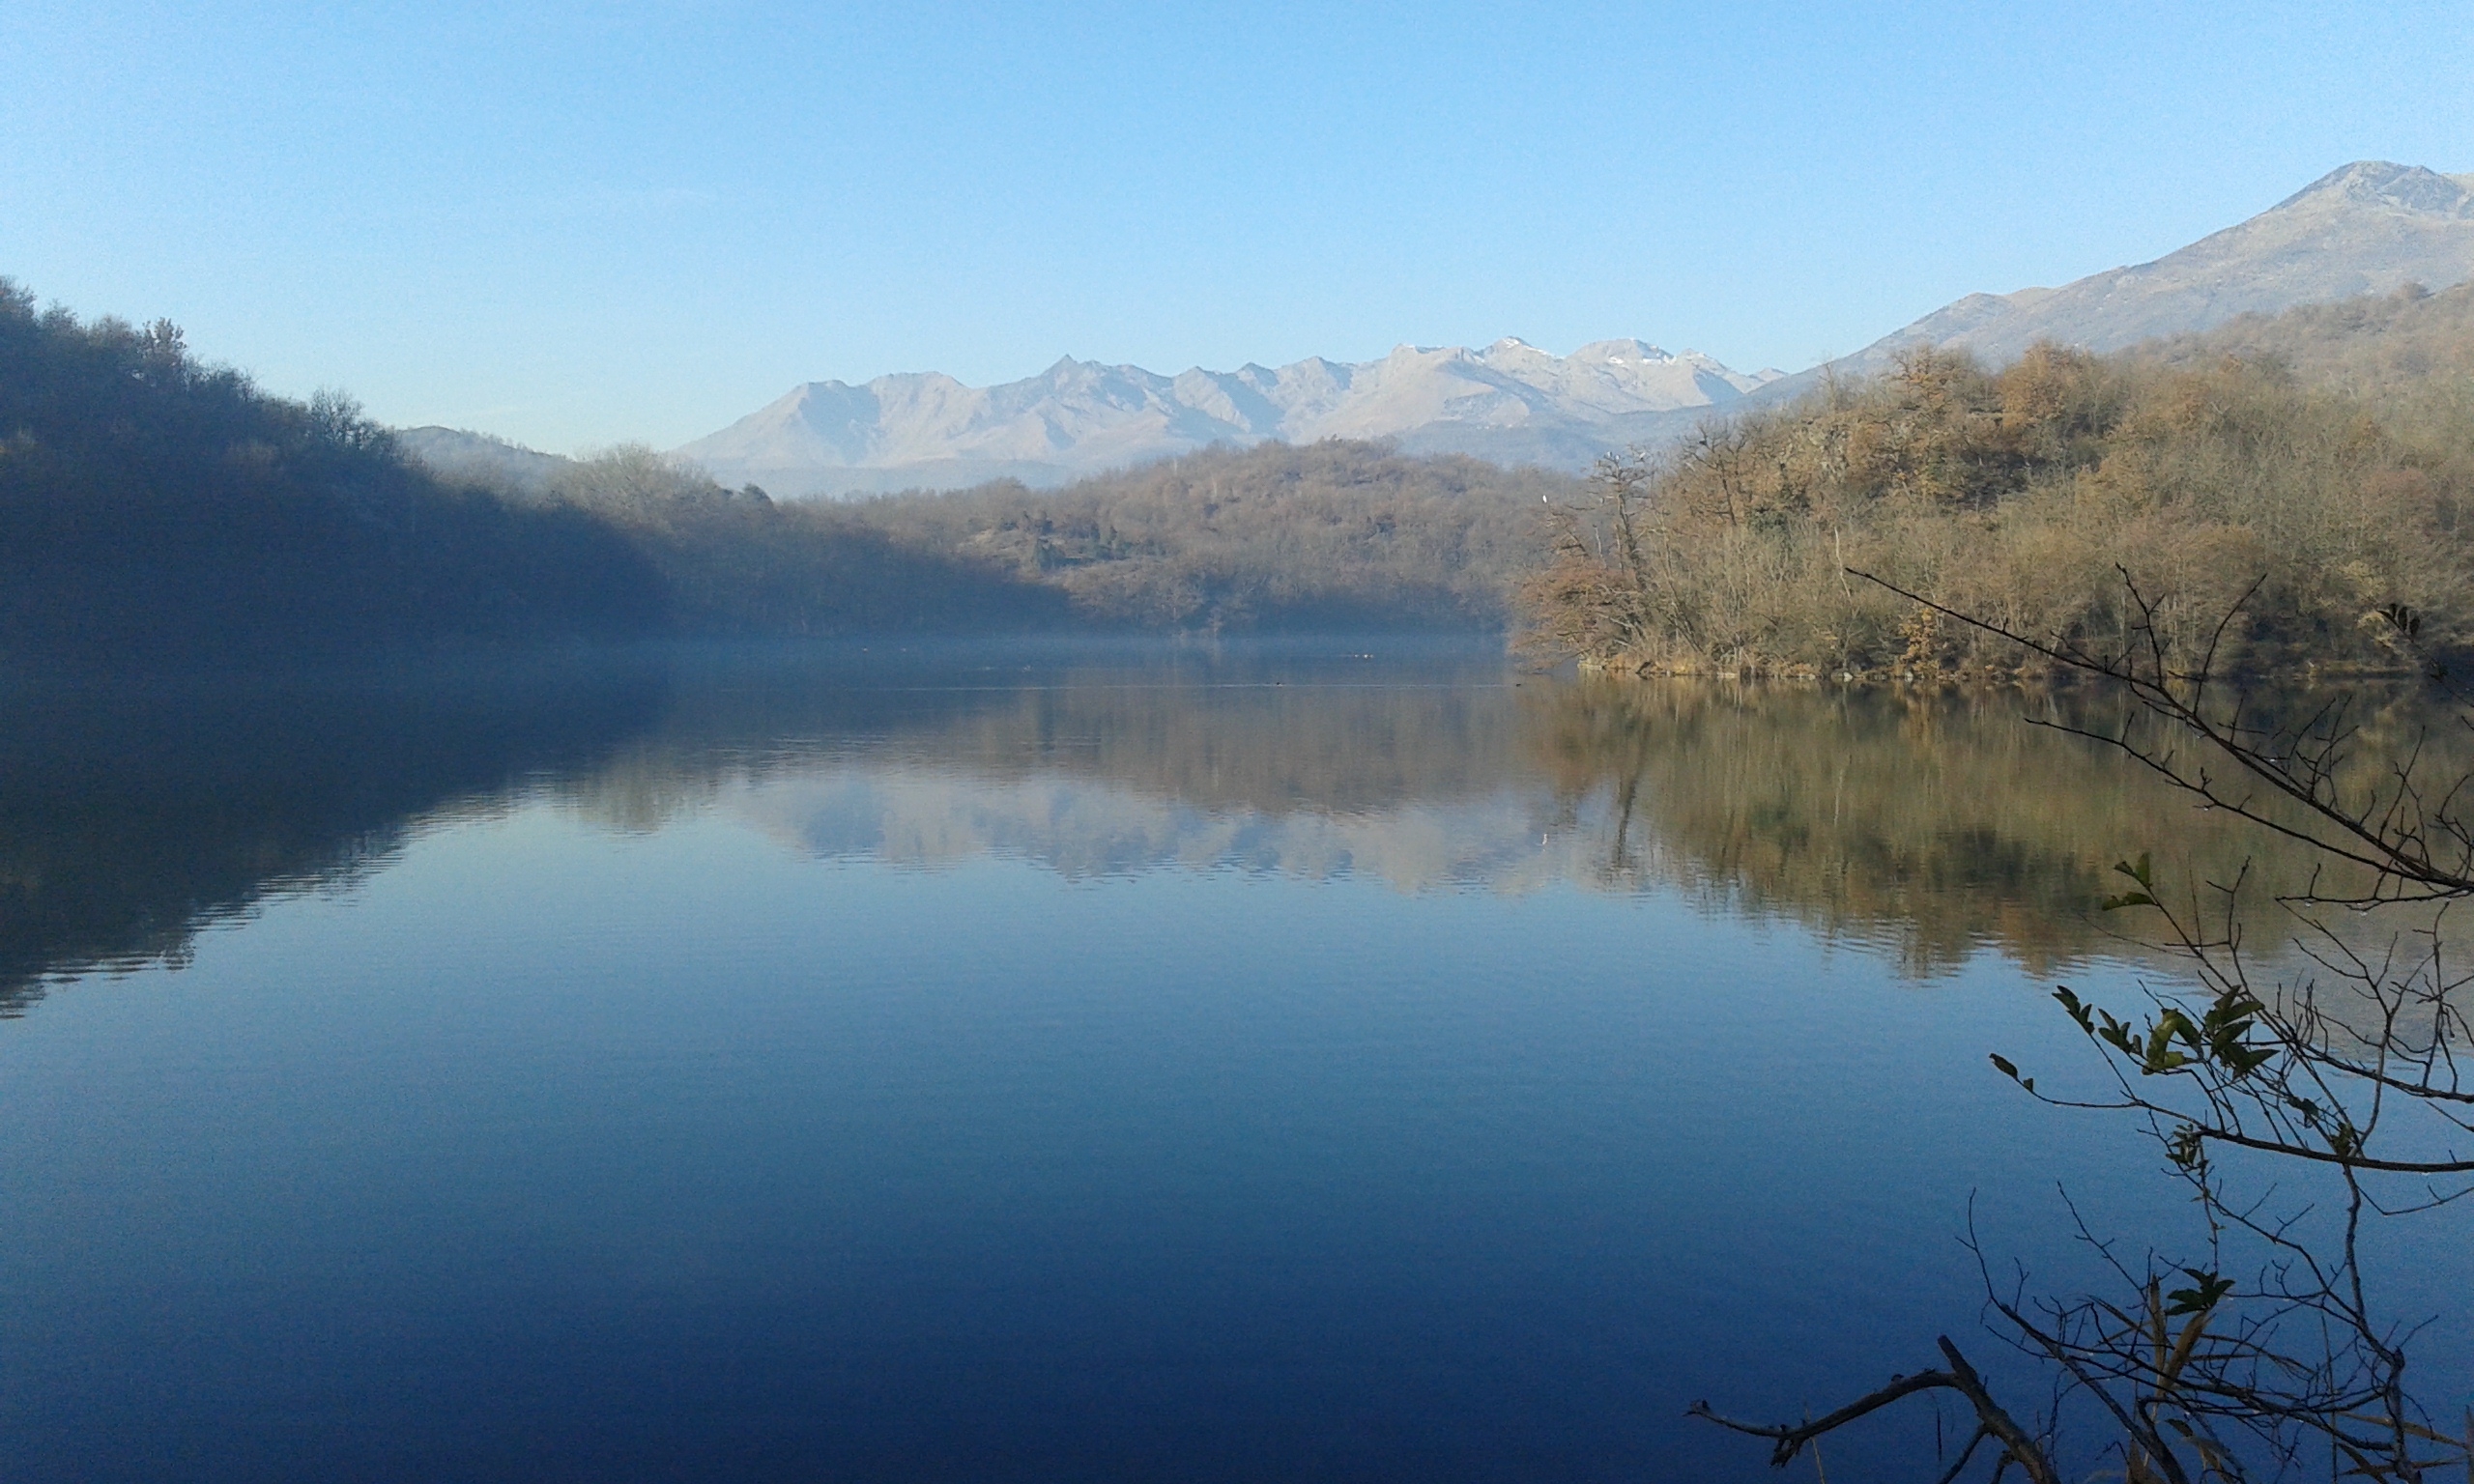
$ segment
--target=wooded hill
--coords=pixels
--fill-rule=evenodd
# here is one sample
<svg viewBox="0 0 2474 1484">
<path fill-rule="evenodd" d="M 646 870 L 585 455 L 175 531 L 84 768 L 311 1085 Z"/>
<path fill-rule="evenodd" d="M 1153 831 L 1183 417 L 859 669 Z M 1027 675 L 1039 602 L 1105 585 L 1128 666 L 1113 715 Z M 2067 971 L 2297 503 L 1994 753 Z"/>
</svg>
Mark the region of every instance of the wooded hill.
<svg viewBox="0 0 2474 1484">
<path fill-rule="evenodd" d="M 13 670 L 266 665 L 446 649 L 712 633 L 820 634 L 1066 624 L 1072 617 L 1063 595 L 1012 578 L 995 563 L 906 548 L 835 511 L 783 511 L 759 495 L 728 493 L 700 475 L 625 451 L 568 471 L 549 493 L 517 493 L 483 480 L 446 478 L 414 460 L 347 398 L 326 393 L 306 404 L 266 394 L 240 372 L 199 360 L 168 321 L 138 328 L 109 317 L 85 323 L 0 279 L 0 663 Z"/>
<path fill-rule="evenodd" d="M 1329 441 L 1299 446 L 1267 442 L 1243 451 L 1218 448 L 1040 492 L 1009 480 L 951 494 L 916 493 L 874 499 L 851 507 L 859 519 L 902 545 L 993 560 L 1021 578 L 1062 590 L 1079 616 L 1102 623 L 1176 628 L 1352 626 L 1489 629 L 1503 625 L 1510 588 L 1535 560 L 1537 514 L 1544 501 L 1572 499 L 1581 481 L 1543 470 L 1506 470 L 1459 455 L 1408 456 L 1378 442 Z"/>
<path fill-rule="evenodd" d="M 2243 315 L 2206 333 L 2163 338 L 2133 349 L 2139 360 L 2183 369 L 2201 368 L 2228 357 L 2279 364 L 2302 383 L 2353 396 L 2389 408 L 2434 399 L 2462 398 L 2474 377 L 2474 281 L 2433 294 L 2414 285 L 2395 294 L 2360 297 L 2298 308 L 2276 315 Z"/>
<path fill-rule="evenodd" d="M 1826 386 L 1795 405 L 1709 424 L 1687 444 L 1613 467 L 1597 482 L 1356 442 L 1214 449 L 1043 492 L 1010 482 L 844 503 L 777 501 L 634 446 L 581 461 L 483 460 L 446 471 L 425 465 L 341 396 L 290 402 L 190 355 L 175 327 L 78 318 L 0 286 L 0 662 L 14 667 L 262 663 L 447 647 L 661 637 L 1117 629 L 1495 628 L 1517 591 L 1532 643 L 1613 667 L 1870 673 L 2006 665 L 2011 655 L 1841 571 L 1851 565 L 2023 629 L 2097 638 L 2121 630 L 2119 564 L 2155 598 L 2173 642 L 2188 644 L 2257 580 L 2261 585 L 2232 641 L 2247 662 L 2272 667 L 2304 653 L 2383 659 L 2381 611 L 2418 615 L 2425 642 L 2460 647 L 2474 635 L 2474 557 L 2459 514 L 2474 488 L 2474 288 L 2347 301 L 2247 321 L 2102 359 L 2045 346 L 1998 373 L 1942 353 L 1915 353 L 1890 376 Z"/>
<path fill-rule="evenodd" d="M 2044 344 L 1997 373 L 1950 352 L 1913 351 L 1888 376 L 1822 387 L 1792 406 L 1708 428 L 1682 448 L 1608 466 L 1586 499 L 1559 514 L 1550 562 L 1522 588 L 1531 644 L 1616 669 L 1817 673 L 1905 673 L 2014 669 L 2020 651 L 1848 573 L 1851 567 L 2019 632 L 2103 645 L 2120 641 L 2135 615 L 2123 573 L 2155 607 L 2159 632 L 2181 663 L 2193 659 L 2238 602 L 2243 615 L 2225 633 L 2225 661 L 2267 671 L 2312 662 L 2402 664 L 2401 619 L 2431 648 L 2465 649 L 2474 632 L 2474 378 L 2468 378 L 2469 290 L 2309 308 L 2101 358 Z"/>
<path fill-rule="evenodd" d="M 691 636 L 807 636 L 1095 628 L 1500 627 L 1509 587 L 1529 557 L 1526 509 L 1578 488 L 1562 476 L 1505 471 L 1462 457 L 1409 458 L 1368 443 L 1217 450 L 1046 493 L 1007 482 L 947 496 L 901 495 L 856 504 L 776 501 L 635 446 L 581 461 L 500 459 L 433 468 L 339 394 L 302 403 L 264 393 L 242 373 L 198 359 L 170 323 L 84 322 L 0 279 L 0 663 L 12 669 L 269 664 L 461 647 Z"/>
<path fill-rule="evenodd" d="M 395 456 L 388 436 L 338 396 L 303 404 L 264 395 L 240 373 L 198 361 L 167 321 L 138 328 L 109 317 L 85 325 L 63 309 L 37 314 L 30 295 L 0 279 L 0 657 L 17 665 L 96 662 L 164 664 L 264 651 L 353 653 L 387 643 L 525 634 L 549 638 L 643 633 L 658 619 L 648 572 L 638 553 L 600 523 L 561 505 L 522 506 L 443 485 Z"/>
<path fill-rule="evenodd" d="M 534 499 L 591 513 L 625 534 L 660 574 L 674 627 L 703 634 L 791 634 L 947 628 L 1079 628 L 1197 631 L 1396 628 L 1500 630 L 1512 585 L 1535 560 L 1537 512 L 1546 500 L 1573 499 L 1581 481 L 1540 471 L 1506 471 L 1463 456 L 1402 456 L 1382 443 L 1330 442 L 1210 450 L 1043 492 L 1007 480 L 951 493 L 914 492 L 852 501 L 774 501 L 753 486 L 734 492 L 643 446 L 626 446 L 560 470 Z"/>
</svg>

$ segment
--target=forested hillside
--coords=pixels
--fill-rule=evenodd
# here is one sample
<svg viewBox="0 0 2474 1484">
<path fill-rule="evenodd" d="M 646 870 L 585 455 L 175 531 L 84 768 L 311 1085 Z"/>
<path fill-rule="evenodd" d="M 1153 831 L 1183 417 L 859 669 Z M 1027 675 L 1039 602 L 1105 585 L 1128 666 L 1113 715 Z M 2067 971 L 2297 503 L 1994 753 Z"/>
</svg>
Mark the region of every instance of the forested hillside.
<svg viewBox="0 0 2474 1484">
<path fill-rule="evenodd" d="M 418 463 L 346 398 L 326 393 L 306 405 L 262 392 L 242 373 L 192 357 L 176 327 L 37 310 L 29 293 L 0 279 L 0 663 L 14 669 L 263 664 L 460 647 L 636 639 L 676 634 L 817 634 L 1059 625 L 1072 620 L 1062 595 L 1017 580 L 995 563 L 903 547 L 839 513 L 782 509 L 630 449 L 564 469 L 548 490 L 520 491 L 489 477 L 451 478 Z"/>
<path fill-rule="evenodd" d="M 1829 385 L 1794 405 L 1709 424 L 1686 445 L 1611 465 L 1595 481 L 1346 441 L 1213 449 L 1042 492 L 1012 482 L 842 502 L 779 501 L 634 445 L 507 475 L 501 459 L 428 467 L 339 395 L 293 403 L 189 354 L 176 328 L 43 311 L 11 284 L 0 290 L 0 660 L 13 666 L 253 662 L 547 641 L 1064 629 L 1496 628 L 1516 606 L 1535 647 L 1618 668 L 1884 673 L 2005 666 L 2016 656 L 1842 570 L 1852 566 L 2019 629 L 2102 641 L 2127 622 L 2122 568 L 2154 599 L 2170 641 L 2189 646 L 2257 583 L 2229 653 L 2266 668 L 2307 652 L 2393 662 L 2394 614 L 2411 616 L 2427 645 L 2474 642 L 2474 536 L 2459 514 L 2474 497 L 2474 287 L 2312 307 L 2101 358 L 2046 345 L 1997 373 L 1948 352 L 1915 351 L 1885 377 Z"/>
<path fill-rule="evenodd" d="M 1382 443 L 1329 442 L 1211 450 L 1041 492 L 1008 479 L 959 492 L 912 492 L 854 501 L 775 500 L 755 486 L 730 491 L 700 471 L 635 444 L 567 464 L 540 486 L 496 484 L 508 500 L 538 499 L 587 512 L 622 533 L 659 573 L 673 627 L 702 634 L 849 632 L 871 621 L 891 629 L 1058 627 L 1208 631 L 1353 627 L 1499 630 L 1513 584 L 1535 561 L 1541 503 L 1574 498 L 1579 479 L 1536 470 L 1507 471 L 1460 456 L 1405 457 Z"/>
<path fill-rule="evenodd" d="M 550 507 L 582 512 L 622 538 L 650 568 L 662 596 L 666 630 L 692 636 L 810 636 L 970 630 L 1010 631 L 1070 627 L 1077 619 L 1064 594 L 1018 576 L 999 561 L 896 536 L 865 523 L 850 506 L 821 501 L 775 501 L 758 488 L 726 489 L 702 472 L 641 445 L 624 445 L 559 470 L 539 498 Z"/>
<path fill-rule="evenodd" d="M 2156 604 L 2159 634 L 2187 663 L 2238 601 L 2244 616 L 2225 634 L 2224 661 L 2270 671 L 2314 658 L 2393 665 L 2402 619 L 2430 646 L 2463 648 L 2474 628 L 2474 395 L 2468 395 L 2454 299 L 2322 308 L 2229 331 L 2261 348 L 2251 357 L 2149 348 L 2108 359 L 2045 345 L 1996 374 L 1951 352 L 1912 351 L 1891 375 L 1822 388 L 1793 406 L 1709 429 L 1685 448 L 1604 470 L 1588 500 L 1562 513 L 1553 558 L 1523 589 L 1531 643 L 1617 669 L 1904 673 L 2014 666 L 2019 652 L 1847 573 L 1853 567 L 2018 631 L 2102 645 L 2120 641 L 2132 619 L 2123 572 Z M 2322 333 L 2356 314 L 2429 328 L 2420 350 Z M 2309 360 L 2332 381 L 2340 367 L 2364 367 L 2360 395 L 2304 380 L 2287 362 Z M 2291 348 L 2283 361 L 2263 349 L 2282 337 Z"/>
<path fill-rule="evenodd" d="M 2245 315 L 2203 334 L 2170 337 L 2137 348 L 2136 358 L 2180 368 L 2201 367 L 2228 357 L 2281 364 L 2300 381 L 2370 400 L 2395 411 L 2402 404 L 2474 396 L 2474 281 L 2433 294 L 2414 285 L 2393 294 L 2358 297 L 2272 315 Z"/>
<path fill-rule="evenodd" d="M 658 625 L 659 598 L 642 556 L 604 524 L 566 506 L 523 506 L 443 485 L 399 459 L 388 437 L 339 396 L 303 404 L 262 394 L 241 373 L 198 361 L 167 321 L 138 328 L 110 317 L 84 324 L 63 309 L 38 313 L 29 294 L 0 279 L 0 657 L 14 662 L 166 662 L 264 652 L 356 652 L 380 644 L 508 636 L 627 636 Z"/>
<path fill-rule="evenodd" d="M 1465 628 L 1501 626 L 1509 585 L 1529 561 L 1539 497 L 1570 498 L 1575 481 L 1453 457 L 1412 458 L 1362 442 L 1213 451 L 1042 494 L 1009 482 L 948 495 L 914 494 L 851 504 L 778 501 L 633 445 L 573 462 L 494 447 L 494 457 L 428 463 L 336 394 L 305 404 L 263 393 L 242 373 L 192 357 L 176 328 L 37 310 L 30 294 L 0 286 L 0 662 L 14 668 L 275 663 L 466 646 L 690 636 L 792 636 L 1087 628 L 1202 629 L 1363 625 Z"/>
<path fill-rule="evenodd" d="M 1574 498 L 1579 480 L 1540 470 L 1506 470 L 1459 455 L 1407 456 L 1380 443 L 1329 441 L 1299 446 L 1268 442 L 1244 450 L 1218 448 L 1040 492 L 1007 480 L 951 494 L 915 493 L 876 499 L 852 506 L 857 518 L 901 545 L 990 559 L 1068 596 L 1078 616 L 1100 623 L 1176 628 L 1343 625 L 1492 628 L 1503 625 L 1510 585 L 1534 560 L 1540 503 Z"/>
</svg>

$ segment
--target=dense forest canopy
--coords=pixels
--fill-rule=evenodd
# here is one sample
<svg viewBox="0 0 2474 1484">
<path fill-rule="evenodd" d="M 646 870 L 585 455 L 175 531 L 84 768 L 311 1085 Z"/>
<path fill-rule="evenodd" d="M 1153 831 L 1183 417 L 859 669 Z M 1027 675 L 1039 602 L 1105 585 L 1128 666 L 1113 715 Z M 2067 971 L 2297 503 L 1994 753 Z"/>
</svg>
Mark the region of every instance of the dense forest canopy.
<svg viewBox="0 0 2474 1484">
<path fill-rule="evenodd" d="M 957 492 L 909 492 L 854 501 L 775 500 L 754 485 L 734 491 L 643 445 L 626 445 L 560 469 L 537 493 L 503 484 L 504 498 L 543 499 L 590 512 L 624 532 L 661 572 L 676 624 L 689 633 L 846 633 L 871 620 L 887 629 L 1060 627 L 1195 631 L 1323 628 L 1502 629 L 1512 585 L 1535 558 L 1536 514 L 1543 500 L 1572 499 L 1580 481 L 1539 470 L 1507 471 L 1463 456 L 1404 456 L 1383 443 L 1336 442 L 1215 449 L 1038 492 L 1009 479 Z"/>
<path fill-rule="evenodd" d="M 2243 605 L 2221 659 L 2267 671 L 2312 659 L 2392 663 L 2400 617 L 2440 649 L 2474 642 L 2474 528 L 2462 518 L 2474 494 L 2474 384 L 2426 350 L 2392 357 L 2398 338 L 2318 353 L 2316 385 L 2274 352 L 2277 337 L 2318 349 L 2332 338 L 2308 320 L 2237 328 L 2269 347 L 2249 355 L 2147 349 L 2105 358 L 2045 344 L 1998 373 L 1946 352 L 1913 351 L 1891 376 L 1825 387 L 1791 406 L 1711 426 L 1681 448 L 1609 463 L 1585 500 L 1558 512 L 1553 557 L 1522 588 L 1531 643 L 1618 669 L 1852 673 L 2012 668 L 2019 650 L 1849 574 L 1851 567 L 2019 632 L 2106 645 L 2132 622 L 2124 572 L 2156 606 L 2161 634 L 2179 656 L 2196 656 L 2229 610 Z M 2336 319 L 2368 311 L 2461 349 L 2462 301 L 2442 297 L 2301 313 Z M 2328 385 L 2343 367 L 2406 367 L 2422 356 L 2427 371 L 2365 374 L 2362 395 Z"/>
</svg>

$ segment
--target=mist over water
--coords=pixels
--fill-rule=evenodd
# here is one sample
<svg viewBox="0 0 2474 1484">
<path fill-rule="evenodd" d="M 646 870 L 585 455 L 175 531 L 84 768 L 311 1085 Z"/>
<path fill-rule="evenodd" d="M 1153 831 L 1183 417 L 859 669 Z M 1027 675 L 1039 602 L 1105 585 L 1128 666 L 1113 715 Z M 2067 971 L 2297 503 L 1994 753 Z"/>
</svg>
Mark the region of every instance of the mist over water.
<svg viewBox="0 0 2474 1484">
<path fill-rule="evenodd" d="M 1519 672 L 1477 644 L 1297 640 L 1266 644 L 694 650 L 377 679 L 21 690 L 0 735 L 0 1467 L 13 1478 L 1766 1478 L 1762 1452 L 1680 1416 L 1700 1396 L 1745 1414 L 1825 1408 L 1973 1329 L 1981 1283 L 1956 1240 L 1973 1211 L 1988 1248 L 2063 1283 L 2084 1260 L 2053 1236 L 2056 1179 L 2124 1231 L 2173 1233 L 2185 1216 L 2127 1130 L 2033 1107 L 1984 1065 L 1997 1048 L 2063 1081 L 2091 1066 L 2045 997 L 2057 976 L 2095 992 L 2172 969 L 2115 940 L 2095 910 L 2111 862 L 2148 848 L 2174 872 L 2293 870 L 2260 842 L 2185 809 L 2074 738 L 2022 724 L 2067 699 L 1579 681 Z M 1829 1446 L 1832 1477 L 1903 1477 L 1932 1431 L 1922 1413 Z"/>
</svg>

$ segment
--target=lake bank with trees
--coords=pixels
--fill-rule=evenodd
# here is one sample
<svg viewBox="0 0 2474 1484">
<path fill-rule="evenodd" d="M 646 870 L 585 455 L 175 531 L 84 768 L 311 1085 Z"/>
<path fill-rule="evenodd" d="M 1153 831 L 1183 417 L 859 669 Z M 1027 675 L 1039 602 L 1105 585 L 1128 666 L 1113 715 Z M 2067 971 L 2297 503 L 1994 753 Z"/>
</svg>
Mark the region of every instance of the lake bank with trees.
<svg viewBox="0 0 2474 1484">
<path fill-rule="evenodd" d="M 2021 674 L 2017 651 L 1900 596 L 1902 588 L 2019 631 L 2096 641 L 2122 633 L 2136 582 L 2176 654 L 2195 652 L 2236 600 L 2245 616 L 2220 638 L 2228 661 L 2262 671 L 2402 666 L 2397 624 L 2433 654 L 2463 650 L 2474 607 L 2474 391 L 2464 347 L 2470 290 L 2316 306 L 2101 358 L 2046 345 L 2000 370 L 1918 351 L 1888 377 L 1827 385 L 1797 402 L 1712 421 L 1683 445 L 1611 458 L 1594 480 L 1350 442 L 1214 449 L 1047 491 L 1012 483 L 839 501 L 778 501 L 632 444 L 577 460 L 425 465 L 339 393 L 290 402 L 193 355 L 175 327 L 80 320 L 12 286 L 0 307 L 0 663 L 23 669 L 232 667 L 682 638 L 830 638 L 869 635 L 1514 629 L 1532 655 L 1611 670 L 1877 678 Z"/>
<path fill-rule="evenodd" d="M 1914 350 L 1888 377 L 1825 386 L 1792 405 L 1712 425 L 1678 449 L 1609 459 L 1584 500 L 1554 513 L 1552 559 L 1524 583 L 1519 599 L 1534 650 L 1617 671 L 1930 678 L 2042 672 L 2033 655 L 1901 595 L 1910 592 L 2017 633 L 2099 646 L 2123 641 L 2149 601 L 2160 642 L 2184 666 L 2214 642 L 2224 665 L 2294 678 L 2328 666 L 2413 670 L 2396 636 L 2408 623 L 2425 650 L 2458 653 L 2474 632 L 2474 380 L 2431 347 L 2458 344 L 2470 295 L 2462 289 L 2339 315 L 2311 310 L 2105 358 L 2044 344 L 1999 371 L 1938 351 Z M 2294 357 L 2334 337 L 2338 347 L 2297 372 Z"/>
</svg>

